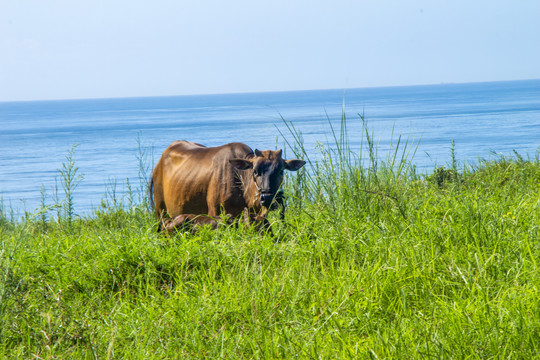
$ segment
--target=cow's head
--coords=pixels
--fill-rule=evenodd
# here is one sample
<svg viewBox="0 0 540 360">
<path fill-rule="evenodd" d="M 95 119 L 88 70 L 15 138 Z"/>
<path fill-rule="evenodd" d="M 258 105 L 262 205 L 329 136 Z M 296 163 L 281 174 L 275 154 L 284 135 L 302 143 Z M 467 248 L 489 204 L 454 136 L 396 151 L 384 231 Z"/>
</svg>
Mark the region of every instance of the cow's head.
<svg viewBox="0 0 540 360">
<path fill-rule="evenodd" d="M 231 159 L 230 162 L 234 168 L 241 170 L 247 170 L 252 169 L 253 179 L 259 197 L 260 205 L 265 207 L 270 208 L 274 200 L 280 201 L 282 195 L 279 191 L 281 185 L 283 181 L 284 170 L 296 171 L 305 165 L 305 161 L 297 159 L 289 160 L 282 159 L 282 150 L 272 151 L 270 150 L 260 151 L 255 148 L 253 157 L 248 159 Z"/>
</svg>

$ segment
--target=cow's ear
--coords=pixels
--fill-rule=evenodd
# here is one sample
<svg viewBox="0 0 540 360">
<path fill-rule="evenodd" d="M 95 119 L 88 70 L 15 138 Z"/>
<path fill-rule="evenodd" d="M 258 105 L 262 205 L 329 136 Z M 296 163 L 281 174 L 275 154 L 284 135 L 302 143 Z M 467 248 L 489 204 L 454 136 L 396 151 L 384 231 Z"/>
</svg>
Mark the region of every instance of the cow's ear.
<svg viewBox="0 0 540 360">
<path fill-rule="evenodd" d="M 257 149 L 255 149 L 254 152 L 255 156 L 259 157 L 263 157 L 264 155 L 263 156 L 262 152 Z"/>
<path fill-rule="evenodd" d="M 285 169 L 291 171 L 296 171 L 303 167 L 305 165 L 305 161 L 303 160 L 295 159 L 291 159 L 293 160 L 289 160 L 285 161 Z"/>
<path fill-rule="evenodd" d="M 246 170 L 252 168 L 253 166 L 252 162 L 248 160 L 244 159 L 235 158 L 229 160 L 230 164 L 235 168 L 241 170 Z"/>
</svg>

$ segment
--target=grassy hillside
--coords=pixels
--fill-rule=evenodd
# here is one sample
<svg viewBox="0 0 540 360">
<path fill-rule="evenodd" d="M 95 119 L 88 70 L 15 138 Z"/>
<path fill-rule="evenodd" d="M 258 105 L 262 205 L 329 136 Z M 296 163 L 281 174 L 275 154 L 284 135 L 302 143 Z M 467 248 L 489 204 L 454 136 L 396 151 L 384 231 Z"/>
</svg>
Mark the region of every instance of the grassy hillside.
<svg viewBox="0 0 540 360">
<path fill-rule="evenodd" d="M 334 151 L 322 149 L 320 161 L 308 163 L 307 170 L 285 184 L 289 207 L 284 224 L 273 218 L 274 238 L 242 226 L 168 237 L 155 233 L 156 222 L 144 207 L 107 206 L 89 218 L 80 219 L 65 211 L 36 214 L 16 223 L 8 219 L 4 210 L 0 218 L 0 355 L 7 358 L 131 358 L 135 359 L 164 358 L 418 358 L 534 358 L 540 355 L 540 159 L 502 158 L 464 167 L 451 164 L 449 169 L 439 168 L 424 177 L 417 174 L 408 162 L 410 146 L 398 140 L 394 150 L 383 161 L 375 152 L 368 132 L 364 154 L 350 154 L 344 133 L 336 135 Z M 290 145 L 303 157 L 300 134 L 290 131 L 299 141 Z"/>
</svg>

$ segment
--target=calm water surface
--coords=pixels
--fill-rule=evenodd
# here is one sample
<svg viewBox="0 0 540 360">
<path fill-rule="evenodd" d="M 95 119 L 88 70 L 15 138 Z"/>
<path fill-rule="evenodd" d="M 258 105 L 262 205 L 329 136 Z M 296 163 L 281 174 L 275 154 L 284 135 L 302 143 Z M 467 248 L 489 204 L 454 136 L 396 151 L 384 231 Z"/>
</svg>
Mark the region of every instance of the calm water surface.
<svg viewBox="0 0 540 360">
<path fill-rule="evenodd" d="M 212 146 L 234 141 L 245 142 L 253 148 L 271 149 L 287 147 L 278 130 L 288 134 L 281 117 L 294 123 L 295 128 L 302 132 L 305 146 L 313 160 L 320 156 L 317 145 L 331 139 L 329 120 L 338 130 L 344 102 L 352 150 L 359 151 L 363 137 L 361 120 L 358 114 L 364 114 L 375 140 L 380 156 L 384 158 L 399 135 L 419 143 L 413 162 L 420 172 L 428 172 L 435 166 L 449 163 L 451 142 L 455 140 L 457 157 L 461 162 L 473 163 L 480 158 L 489 158 L 492 152 L 509 155 L 515 150 L 524 155 L 535 156 L 540 146 L 540 80 L 382 88 L 194 96 L 0 103 L 0 195 L 6 208 L 13 208 L 18 215 L 24 210 L 33 211 L 40 206 L 40 187 L 44 185 L 48 204 L 52 202 L 56 177 L 69 150 L 75 144 L 80 144 L 75 151 L 75 161 L 84 178 L 75 192 L 76 212 L 89 215 L 99 204 L 114 182 L 119 196 L 124 192 L 127 177 L 134 188 L 139 187 L 139 166 L 137 158 L 140 143 L 148 153 L 147 164 L 152 167 L 168 144 L 174 140 L 185 139 Z"/>
</svg>

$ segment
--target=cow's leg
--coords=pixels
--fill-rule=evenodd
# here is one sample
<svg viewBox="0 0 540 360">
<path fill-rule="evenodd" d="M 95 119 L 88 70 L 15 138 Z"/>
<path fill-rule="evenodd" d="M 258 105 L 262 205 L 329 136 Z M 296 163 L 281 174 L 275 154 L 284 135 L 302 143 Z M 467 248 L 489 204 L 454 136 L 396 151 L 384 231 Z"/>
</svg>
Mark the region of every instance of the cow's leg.
<svg viewBox="0 0 540 360">
<path fill-rule="evenodd" d="M 193 225 L 194 230 L 197 230 L 203 227 L 208 226 L 212 229 L 216 230 L 219 225 L 220 221 L 220 217 L 214 217 L 203 215 L 194 215 L 191 217 L 189 217 L 189 220 Z"/>
<path fill-rule="evenodd" d="M 162 215 L 164 214 L 160 214 L 158 217 L 159 222 L 158 225 L 157 232 L 160 233 L 165 230 L 166 231 L 171 221 L 171 219 L 164 216 Z"/>
<path fill-rule="evenodd" d="M 208 192 L 206 200 L 207 209 L 208 213 L 205 215 L 207 215 L 211 217 L 218 217 L 221 215 L 221 211 L 222 209 L 220 204 L 222 203 L 221 199 L 219 198 L 219 194 L 213 193 L 209 190 L 208 191 Z M 211 183 L 209 187 L 210 188 L 218 188 L 220 184 Z"/>
<path fill-rule="evenodd" d="M 248 208 L 244 208 L 243 214 L 243 218 L 244 222 L 248 224 L 249 227 L 253 226 L 261 232 L 265 232 L 272 236 L 273 234 L 270 222 L 267 219 L 268 209 L 264 208 L 260 213 L 256 213 L 250 212 Z"/>
<path fill-rule="evenodd" d="M 215 229 L 219 226 L 218 218 L 216 218 L 204 215 L 188 214 L 183 214 L 177 216 L 166 223 L 165 228 L 169 233 L 185 231 L 189 231 L 195 233 L 201 228 L 205 226 L 210 226 L 211 229 Z"/>
<path fill-rule="evenodd" d="M 164 230 L 165 230 L 169 233 L 174 233 L 172 232 L 178 231 L 184 228 L 188 219 L 186 214 L 182 214 L 171 219 L 167 219 L 167 221 L 163 223 Z"/>
<path fill-rule="evenodd" d="M 167 227 L 170 223 L 172 219 L 171 218 L 167 216 L 165 211 L 160 212 L 158 215 L 159 224 L 158 222 L 157 232 L 159 233 L 165 230 L 167 230 Z"/>
</svg>

